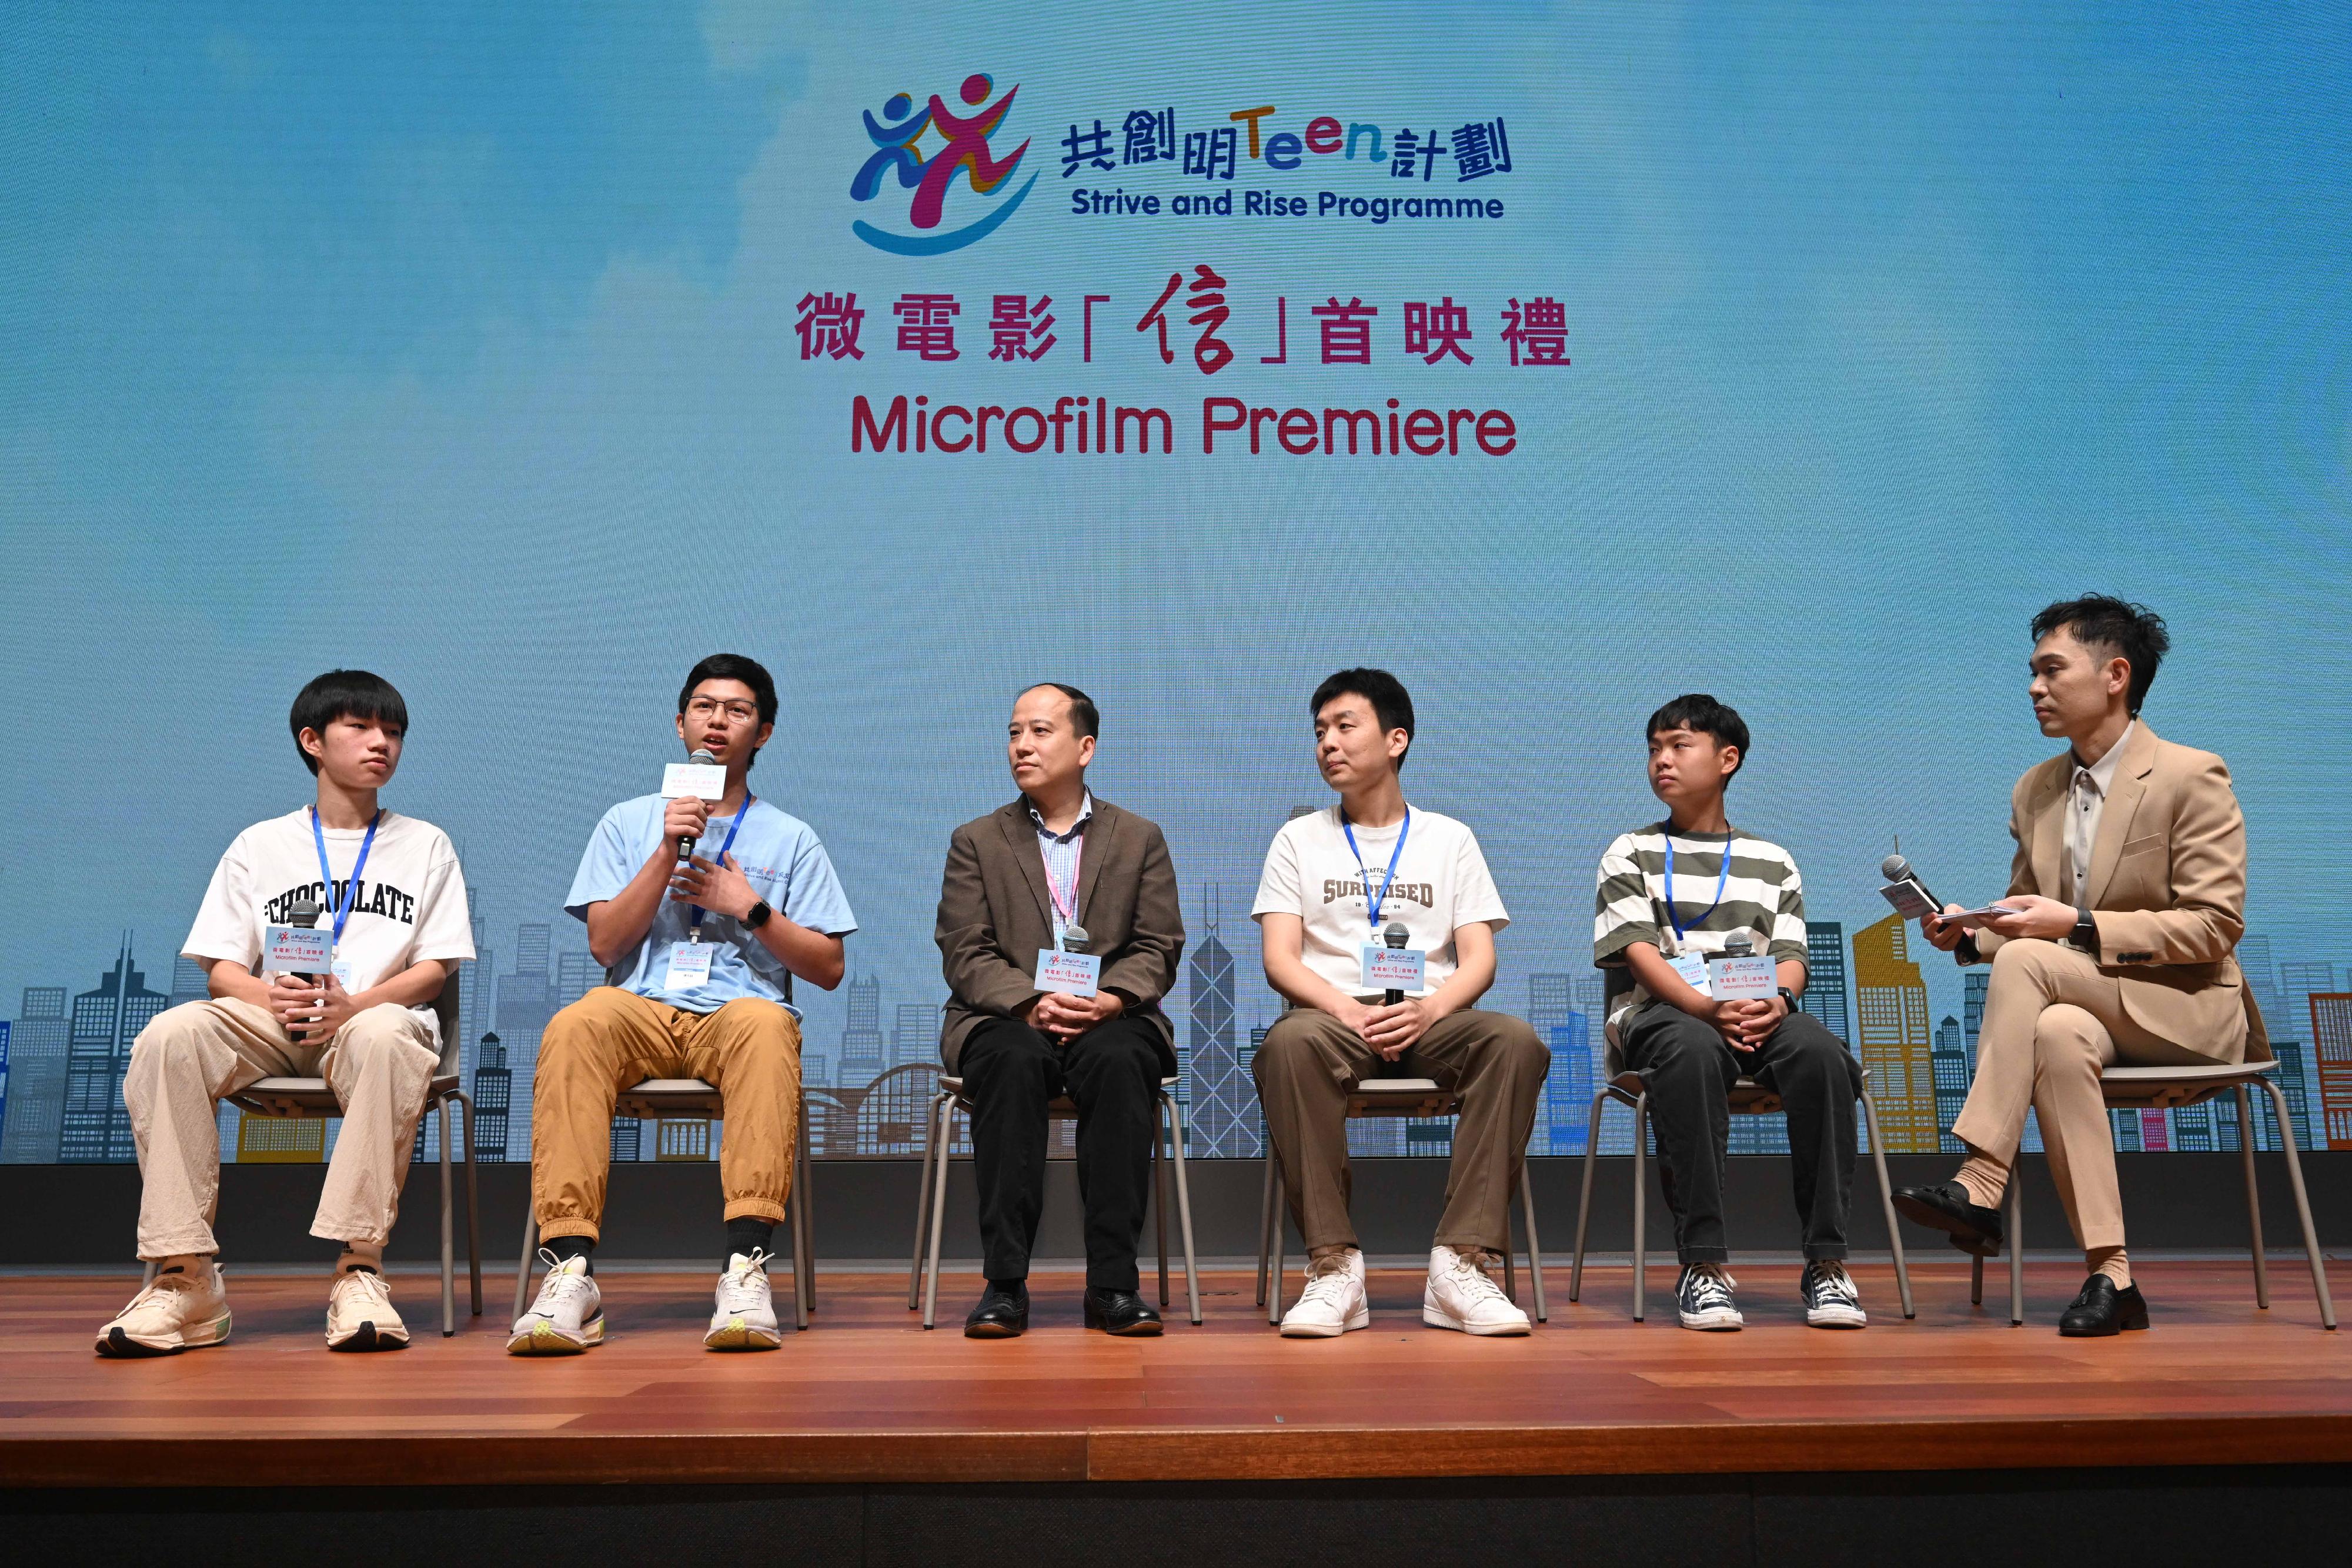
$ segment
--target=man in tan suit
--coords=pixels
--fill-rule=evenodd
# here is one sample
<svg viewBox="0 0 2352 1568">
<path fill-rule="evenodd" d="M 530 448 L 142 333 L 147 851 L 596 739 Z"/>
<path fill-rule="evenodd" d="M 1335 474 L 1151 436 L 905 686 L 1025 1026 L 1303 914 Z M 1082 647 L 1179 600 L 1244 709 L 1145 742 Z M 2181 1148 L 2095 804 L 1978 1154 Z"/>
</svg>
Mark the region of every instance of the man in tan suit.
<svg viewBox="0 0 2352 1568">
<path fill-rule="evenodd" d="M 1993 969 L 1980 1028 L 1977 1077 L 1953 1130 L 1969 1152 L 1952 1182 L 1900 1190 L 1894 1201 L 1911 1218 L 1948 1232 L 1963 1250 L 1990 1256 L 2002 1245 L 2000 1206 L 2030 1106 L 2038 1109 L 2047 1159 L 2091 1276 L 2059 1323 L 2065 1336 L 2099 1336 L 2147 1326 L 2147 1304 L 2130 1278 L 2109 1122 L 2099 1084 L 2105 1064 L 2177 1065 L 2239 1061 L 2267 1037 L 2232 954 L 2243 925 L 2244 822 L 2221 758 L 2160 740 L 2137 716 L 2169 639 L 2162 620 L 2144 606 L 2095 595 L 2050 606 L 2034 619 L 2030 694 L 2043 734 L 2070 741 L 2070 751 L 2031 768 L 2013 789 L 2011 831 L 2017 845 L 2005 909 L 1976 928 L 1933 915 L 1921 921 L 1927 940 L 1967 963 L 1990 961 Z"/>
<path fill-rule="evenodd" d="M 1026 1274 L 1043 1203 L 1048 1102 L 1066 1092 L 1078 1106 L 1076 1160 L 1087 1260 L 1085 1324 L 1118 1335 L 1158 1335 L 1161 1319 L 1139 1294 L 1136 1254 L 1145 1213 L 1160 1080 L 1176 1072 L 1172 1027 L 1160 1004 L 1175 979 L 1184 938 L 1172 862 L 1159 827 L 1089 794 L 1084 774 L 1097 747 L 1098 710 L 1076 687 L 1046 683 L 1021 694 L 1008 727 L 1007 759 L 1021 795 L 1010 804 L 958 828 L 951 836 L 935 932 L 951 996 L 943 1014 L 942 1054 L 949 1074 L 961 1076 L 971 1107 L 971 1131 L 987 1289 L 965 1322 L 969 1338 L 1014 1337 L 1027 1327 Z"/>
</svg>

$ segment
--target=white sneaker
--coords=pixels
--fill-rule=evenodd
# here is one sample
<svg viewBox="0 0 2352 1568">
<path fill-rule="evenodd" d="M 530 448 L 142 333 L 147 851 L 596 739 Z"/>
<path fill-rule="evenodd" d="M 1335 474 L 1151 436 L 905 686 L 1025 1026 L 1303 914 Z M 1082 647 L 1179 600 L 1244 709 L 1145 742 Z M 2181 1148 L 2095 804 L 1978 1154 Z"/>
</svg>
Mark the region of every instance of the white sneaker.
<svg viewBox="0 0 2352 1568">
<path fill-rule="evenodd" d="M 405 1348 L 409 1343 L 408 1332 L 392 1304 L 387 1283 L 376 1270 L 362 1266 L 338 1270 L 331 1288 L 325 1338 L 330 1350 L 355 1352 Z"/>
<path fill-rule="evenodd" d="M 1732 1293 L 1737 1282 L 1719 1263 L 1685 1265 L 1678 1280 L 1675 1292 L 1681 1327 L 1703 1331 L 1736 1331 L 1744 1327 L 1744 1319 L 1737 1307 Z"/>
<path fill-rule="evenodd" d="M 219 1270 L 208 1257 L 194 1267 L 181 1263 L 157 1274 L 96 1336 L 95 1353 L 110 1357 L 140 1357 L 175 1354 L 186 1349 L 225 1344 L 230 1334 L 231 1318 Z"/>
<path fill-rule="evenodd" d="M 1809 1261 L 1801 1277 L 1801 1289 L 1809 1325 L 1828 1328 L 1861 1328 L 1866 1326 L 1866 1314 L 1859 1305 L 1857 1288 L 1842 1262 L 1834 1260 Z"/>
<path fill-rule="evenodd" d="M 560 1260 L 544 1249 L 539 1255 L 550 1267 L 540 1291 L 530 1311 L 515 1321 L 507 1348 L 513 1354 L 576 1354 L 602 1343 L 605 1325 L 601 1308 L 601 1293 L 583 1255 Z"/>
<path fill-rule="evenodd" d="M 1450 1247 L 1439 1245 L 1432 1252 L 1423 1309 L 1423 1323 L 1481 1336 L 1520 1336 L 1530 1333 L 1530 1320 L 1489 1277 L 1483 1267 L 1483 1253 L 1462 1253 Z"/>
<path fill-rule="evenodd" d="M 1284 1315 L 1279 1333 L 1285 1337 L 1333 1337 L 1369 1326 L 1370 1316 L 1365 1289 L 1365 1266 L 1360 1249 L 1351 1248 L 1311 1264 L 1303 1297 Z"/>
<path fill-rule="evenodd" d="M 715 1291 L 716 1309 L 703 1343 L 708 1349 L 728 1351 L 775 1349 L 782 1341 L 773 1309 L 770 1283 L 765 1266 L 768 1255 L 762 1248 L 749 1255 L 732 1254 Z"/>
</svg>

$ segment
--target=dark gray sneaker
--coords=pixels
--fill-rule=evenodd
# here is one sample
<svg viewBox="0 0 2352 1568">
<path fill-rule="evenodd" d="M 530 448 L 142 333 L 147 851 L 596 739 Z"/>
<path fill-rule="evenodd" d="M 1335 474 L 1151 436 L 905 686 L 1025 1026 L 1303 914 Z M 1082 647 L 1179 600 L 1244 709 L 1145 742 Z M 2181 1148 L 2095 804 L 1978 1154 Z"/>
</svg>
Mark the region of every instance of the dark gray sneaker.
<svg viewBox="0 0 2352 1568">
<path fill-rule="evenodd" d="M 1833 1260 L 1808 1261 L 1801 1280 L 1801 1291 L 1805 1306 L 1808 1324 L 1818 1328 L 1857 1329 L 1866 1326 L 1867 1317 L 1858 1301 L 1858 1290 L 1842 1261 Z"/>
<path fill-rule="evenodd" d="M 1681 1327 L 1703 1331 L 1738 1331 L 1745 1324 L 1731 1293 L 1737 1283 L 1720 1263 L 1685 1265 L 1678 1281 L 1675 1293 Z"/>
</svg>

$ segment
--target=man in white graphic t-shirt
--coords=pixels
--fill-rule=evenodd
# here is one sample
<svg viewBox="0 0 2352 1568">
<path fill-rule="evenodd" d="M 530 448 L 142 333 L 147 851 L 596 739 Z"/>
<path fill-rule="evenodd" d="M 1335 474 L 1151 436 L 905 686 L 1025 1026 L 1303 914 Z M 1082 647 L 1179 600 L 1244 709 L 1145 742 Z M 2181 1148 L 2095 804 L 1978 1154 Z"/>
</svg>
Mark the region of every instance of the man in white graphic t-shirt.
<svg viewBox="0 0 2352 1568">
<path fill-rule="evenodd" d="M 1253 1068 L 1292 1217 L 1309 1251 L 1308 1288 L 1281 1324 L 1288 1337 L 1331 1337 L 1369 1325 L 1362 1259 L 1349 1217 L 1345 1114 L 1348 1094 L 1365 1077 L 1427 1077 L 1459 1093 L 1445 1207 L 1431 1257 L 1422 1317 L 1426 1324 L 1483 1335 L 1527 1334 L 1530 1323 L 1486 1272 L 1508 1249 L 1507 1216 L 1550 1056 L 1524 1019 L 1472 1008 L 1496 977 L 1495 935 L 1508 920 L 1472 831 L 1459 821 L 1408 805 L 1397 777 L 1414 728 L 1410 695 L 1388 671 L 1355 668 L 1328 678 L 1311 700 L 1319 770 L 1339 797 L 1335 806 L 1291 820 L 1272 842 L 1255 904 L 1268 983 L 1292 1004 L 1256 1052 Z"/>
<path fill-rule="evenodd" d="M 341 1244 L 330 1288 L 326 1338 L 331 1350 L 400 1349 L 409 1339 L 383 1280 L 382 1260 L 431 1079 L 442 1055 L 435 1004 L 459 961 L 475 957 L 463 876 L 452 843 L 437 827 L 382 809 L 377 798 L 400 759 L 408 719 L 401 694 L 373 673 L 337 670 L 312 680 L 296 698 L 289 721 L 299 753 L 316 779 L 315 802 L 244 830 L 217 864 L 183 954 L 207 967 L 210 997 L 158 1014 L 136 1039 L 123 1088 L 142 1176 L 138 1254 L 158 1266 L 154 1280 L 96 1335 L 99 1354 L 123 1357 L 163 1355 L 226 1342 L 231 1325 L 212 1228 L 218 1193 L 217 1101 L 268 1076 L 322 1076 L 335 1091 L 343 1116 L 310 1234 Z M 267 928 L 292 925 L 297 908 L 316 908 L 315 926 L 332 938 L 330 963 L 317 975 L 270 972 L 264 960 Z"/>
</svg>

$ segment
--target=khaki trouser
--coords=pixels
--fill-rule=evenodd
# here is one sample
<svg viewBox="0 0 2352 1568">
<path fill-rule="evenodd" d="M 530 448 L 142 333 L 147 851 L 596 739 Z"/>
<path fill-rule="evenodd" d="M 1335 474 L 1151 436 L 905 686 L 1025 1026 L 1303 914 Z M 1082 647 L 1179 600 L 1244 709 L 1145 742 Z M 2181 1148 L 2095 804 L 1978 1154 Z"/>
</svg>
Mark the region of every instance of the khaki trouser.
<svg viewBox="0 0 2352 1568">
<path fill-rule="evenodd" d="M 2131 1019 L 2123 1005 L 2120 982 L 2086 954 L 2048 940 L 2011 939 L 1996 949 L 1979 1031 L 1976 1076 L 1952 1132 L 1973 1150 L 2008 1168 L 2014 1165 L 2029 1105 L 2036 1110 L 2051 1171 L 2077 1243 L 2087 1250 L 2126 1245 L 2111 1124 L 2103 1098 L 2099 1076 L 2105 1065 L 2175 1066 L 2239 1061 L 2246 1040 L 2242 1013 L 2234 1038 L 2207 1041 L 2202 1051 L 2157 1037 Z"/>
<path fill-rule="evenodd" d="M 1357 1245 L 1349 1213 L 1350 1175 L 1345 1129 L 1346 1096 L 1366 1077 L 1428 1077 L 1460 1093 L 1463 1102 L 1453 1135 L 1445 1207 L 1433 1241 L 1440 1245 L 1508 1250 L 1508 1204 L 1520 1171 L 1550 1059 L 1527 1022 L 1508 1015 L 1467 1009 L 1443 1017 L 1398 1060 L 1391 1063 L 1334 1017 L 1316 1009 L 1297 1007 L 1275 1022 L 1254 1059 L 1253 1069 L 1275 1154 L 1281 1162 L 1290 1215 L 1307 1248 Z"/>
<path fill-rule="evenodd" d="M 697 1014 L 614 987 L 600 987 L 554 1015 L 544 1031 L 535 1075 L 532 1107 L 532 1202 L 541 1238 L 598 1237 L 609 1172 L 611 1125 L 619 1092 L 648 1078 L 698 1078 L 718 1088 L 724 1102 L 724 1129 L 719 1163 L 726 1218 L 751 1216 L 779 1223 L 784 1218 L 798 1132 L 801 1035 L 797 1019 L 779 1002 L 740 998 L 709 1014 Z"/>
<path fill-rule="evenodd" d="M 379 1249 L 390 1237 L 423 1108 L 439 1060 L 431 1022 L 413 1009 L 385 1003 L 359 1011 L 324 1047 L 295 1041 L 268 1009 L 238 999 L 218 998 L 184 1004 L 159 1014 L 139 1033 L 127 1068 L 124 1092 L 142 1177 L 137 1247 L 142 1260 L 215 1253 L 218 1247 L 212 1229 L 218 1197 L 217 1102 L 266 1077 L 319 1077 L 327 1081 L 343 1110 L 311 1235 Z"/>
</svg>

